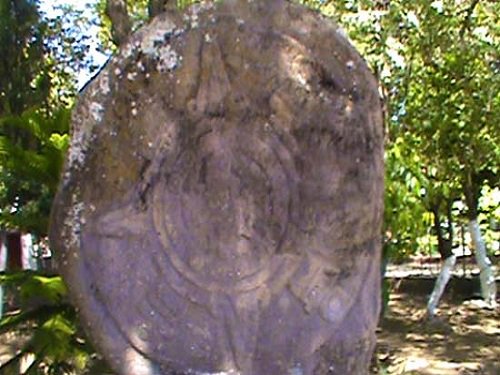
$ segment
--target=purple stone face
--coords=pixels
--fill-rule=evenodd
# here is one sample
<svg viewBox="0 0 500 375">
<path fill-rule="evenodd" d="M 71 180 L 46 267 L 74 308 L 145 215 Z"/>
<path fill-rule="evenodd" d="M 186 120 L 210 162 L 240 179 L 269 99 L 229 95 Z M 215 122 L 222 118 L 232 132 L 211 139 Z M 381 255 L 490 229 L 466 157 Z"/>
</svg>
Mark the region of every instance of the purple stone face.
<svg viewBox="0 0 500 375">
<path fill-rule="evenodd" d="M 74 112 L 72 140 L 65 172 L 52 214 L 51 243 L 60 254 L 61 269 L 83 320 L 96 345 L 117 373 L 135 375 L 160 374 L 366 374 L 372 352 L 379 305 L 379 263 L 383 181 L 383 141 L 381 111 L 376 83 L 363 60 L 331 22 L 295 4 L 282 1 L 235 1 L 192 7 L 183 14 L 164 14 L 136 33 L 84 91 Z"/>
</svg>

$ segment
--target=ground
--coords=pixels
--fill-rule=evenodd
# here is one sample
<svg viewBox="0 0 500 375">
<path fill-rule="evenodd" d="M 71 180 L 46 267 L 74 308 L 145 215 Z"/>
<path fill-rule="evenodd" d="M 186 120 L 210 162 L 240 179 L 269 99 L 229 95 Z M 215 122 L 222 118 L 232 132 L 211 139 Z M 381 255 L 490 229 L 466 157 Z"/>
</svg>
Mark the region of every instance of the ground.
<svg viewBox="0 0 500 375">
<path fill-rule="evenodd" d="M 469 299 L 464 301 L 460 296 L 446 296 L 439 306 L 437 317 L 431 320 L 425 319 L 426 295 L 415 296 L 404 293 L 392 292 L 390 299 L 389 306 L 378 333 L 377 358 L 379 370 L 372 373 L 382 375 L 386 374 L 453 375 L 500 375 L 500 310 L 486 310 L 480 300 Z"/>
</svg>

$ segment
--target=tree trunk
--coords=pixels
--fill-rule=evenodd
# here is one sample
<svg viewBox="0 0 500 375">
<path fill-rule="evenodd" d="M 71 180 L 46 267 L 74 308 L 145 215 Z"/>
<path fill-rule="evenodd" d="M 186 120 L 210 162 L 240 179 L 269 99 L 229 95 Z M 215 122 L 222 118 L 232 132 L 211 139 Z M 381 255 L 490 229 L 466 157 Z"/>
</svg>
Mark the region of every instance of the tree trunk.
<svg viewBox="0 0 500 375">
<path fill-rule="evenodd" d="M 453 269 L 456 263 L 456 256 L 452 253 L 453 234 L 453 230 L 451 214 L 451 203 L 449 200 L 447 206 L 446 205 L 448 226 L 447 228 L 448 238 L 444 238 L 440 217 L 440 202 L 435 202 L 432 208 L 434 219 L 434 228 L 438 241 L 438 250 L 440 254 L 442 262 L 440 273 L 436 280 L 435 285 L 428 301 L 427 308 L 427 313 L 429 317 L 433 317 L 440 300 L 445 290 L 447 284 L 451 277 Z"/>
<path fill-rule="evenodd" d="M 492 263 L 487 254 L 485 243 L 482 237 L 480 228 L 476 218 L 469 221 L 469 229 L 473 245 L 476 261 L 480 270 L 480 275 L 481 291 L 482 297 L 487 304 L 493 307 L 496 306 L 496 282 L 494 273 Z"/>
<path fill-rule="evenodd" d="M 435 316 L 435 312 L 441 297 L 444 292 L 446 286 L 451 277 L 453 269 L 456 263 L 456 256 L 453 254 L 447 258 L 443 261 L 440 272 L 439 276 L 436 280 L 434 288 L 429 298 L 427 306 L 427 313 L 429 317 Z"/>
<path fill-rule="evenodd" d="M 106 6 L 105 11 L 107 16 L 111 22 L 111 31 L 112 41 L 118 46 L 124 43 L 129 36 L 132 29 L 132 25 L 130 17 L 127 8 L 127 0 L 106 0 Z"/>
<path fill-rule="evenodd" d="M 479 200 L 481 193 L 481 189 L 484 179 L 481 173 L 477 174 L 469 173 L 464 184 L 464 192 L 466 201 L 468 208 L 468 217 L 469 221 L 468 225 L 474 251 L 476 262 L 480 270 L 480 275 L 481 291 L 482 297 L 487 304 L 491 306 L 496 306 L 496 282 L 494 273 L 492 263 L 488 257 L 484 240 L 482 236 L 478 220 L 478 214 Z"/>
</svg>

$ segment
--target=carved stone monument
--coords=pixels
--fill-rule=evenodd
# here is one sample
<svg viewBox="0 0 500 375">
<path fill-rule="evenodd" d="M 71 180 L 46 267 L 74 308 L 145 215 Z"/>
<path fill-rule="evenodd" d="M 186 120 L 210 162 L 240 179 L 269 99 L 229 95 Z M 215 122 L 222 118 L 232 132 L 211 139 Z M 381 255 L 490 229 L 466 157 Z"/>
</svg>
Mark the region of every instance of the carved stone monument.
<svg viewBox="0 0 500 375">
<path fill-rule="evenodd" d="M 375 341 L 374 334 L 379 312 L 379 262 L 383 193 L 383 131 L 377 84 L 363 60 L 333 23 L 317 14 L 289 1 L 228 1 L 194 6 L 183 12 L 167 12 L 134 34 L 83 92 L 74 111 L 71 145 L 61 186 L 53 210 L 51 238 L 53 248 L 60 253 L 60 266 L 82 319 L 96 345 L 117 373 L 130 375 L 193 374 L 283 375 L 288 374 L 366 374 Z"/>
</svg>

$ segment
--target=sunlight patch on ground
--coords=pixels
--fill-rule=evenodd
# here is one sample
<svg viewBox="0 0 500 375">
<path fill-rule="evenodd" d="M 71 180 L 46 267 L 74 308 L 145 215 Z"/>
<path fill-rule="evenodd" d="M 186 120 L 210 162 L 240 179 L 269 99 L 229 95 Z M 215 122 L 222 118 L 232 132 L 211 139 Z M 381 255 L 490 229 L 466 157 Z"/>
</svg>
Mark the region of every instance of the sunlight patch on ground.
<svg viewBox="0 0 500 375">
<path fill-rule="evenodd" d="M 389 374 L 408 374 L 431 375 L 461 375 L 471 371 L 476 372 L 480 370 L 480 366 L 478 363 L 466 362 L 457 363 L 428 359 L 420 357 L 410 357 L 403 359 L 398 363 L 392 366 L 387 369 Z"/>
<path fill-rule="evenodd" d="M 500 348 L 497 343 L 500 336 L 500 311 L 484 308 L 473 300 L 468 301 L 452 300 L 447 296 L 440 305 L 438 316 L 430 321 L 425 318 L 426 297 L 409 295 L 404 293 L 392 293 L 389 308 L 378 335 L 377 356 L 381 370 L 377 375 L 500 375 Z"/>
</svg>

